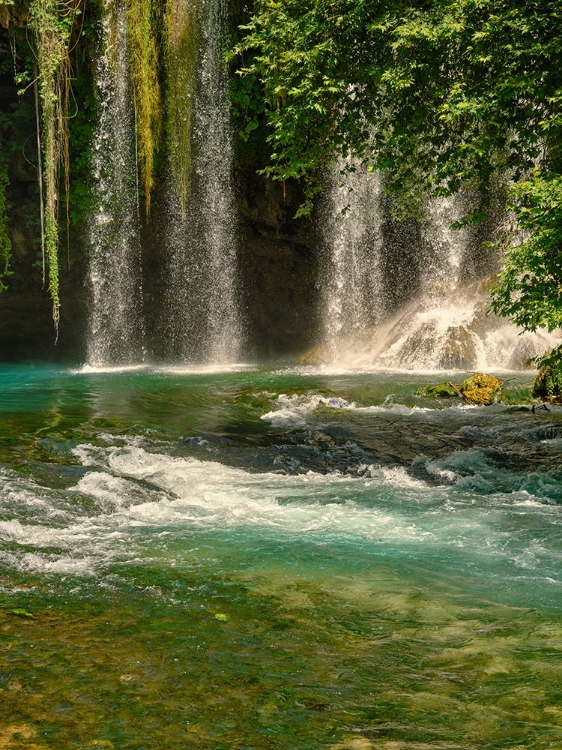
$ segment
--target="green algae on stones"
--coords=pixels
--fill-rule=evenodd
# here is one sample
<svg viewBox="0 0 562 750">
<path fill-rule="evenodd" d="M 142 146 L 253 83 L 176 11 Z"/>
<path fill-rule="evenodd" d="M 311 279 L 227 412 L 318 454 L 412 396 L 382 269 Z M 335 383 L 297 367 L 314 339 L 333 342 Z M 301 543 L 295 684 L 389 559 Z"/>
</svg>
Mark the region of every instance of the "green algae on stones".
<svg viewBox="0 0 562 750">
<path fill-rule="evenodd" d="M 416 395 L 432 398 L 441 398 L 454 397 L 458 396 L 458 391 L 448 382 L 444 382 L 438 384 L 425 386 L 419 389 L 416 393 Z"/>
</svg>

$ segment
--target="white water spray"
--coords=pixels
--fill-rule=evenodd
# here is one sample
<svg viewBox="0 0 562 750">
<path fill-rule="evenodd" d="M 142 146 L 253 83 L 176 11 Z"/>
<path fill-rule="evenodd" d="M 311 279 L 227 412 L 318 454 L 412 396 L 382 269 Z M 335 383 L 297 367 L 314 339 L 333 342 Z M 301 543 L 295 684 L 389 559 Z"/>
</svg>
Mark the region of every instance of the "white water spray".
<svg viewBox="0 0 562 750">
<path fill-rule="evenodd" d="M 426 217 L 415 238 L 410 231 L 402 236 L 398 224 L 383 214 L 380 180 L 358 167 L 348 178 L 348 188 L 335 177 L 326 205 L 325 238 L 328 260 L 325 265 L 324 338 L 324 360 L 331 365 L 349 367 L 367 367 L 410 370 L 467 369 L 525 369 L 529 360 L 558 344 L 560 339 L 548 333 L 524 334 L 513 324 L 488 314 L 491 277 L 467 283 L 467 269 L 471 269 L 472 280 L 478 276 L 480 242 L 472 229 L 451 229 L 467 211 L 462 196 L 429 200 L 426 206 Z M 393 226 L 393 238 L 391 244 L 384 232 Z M 401 296 L 389 305 L 396 287 Z M 348 199 L 349 209 L 342 213 Z"/>
</svg>

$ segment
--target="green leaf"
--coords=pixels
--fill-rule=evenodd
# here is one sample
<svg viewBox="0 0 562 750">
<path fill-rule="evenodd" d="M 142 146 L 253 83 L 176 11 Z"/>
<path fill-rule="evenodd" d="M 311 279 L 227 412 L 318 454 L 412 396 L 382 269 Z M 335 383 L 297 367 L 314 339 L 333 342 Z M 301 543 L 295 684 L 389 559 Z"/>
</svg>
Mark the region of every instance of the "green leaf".
<svg viewBox="0 0 562 750">
<path fill-rule="evenodd" d="M 6 613 L 17 616 L 31 619 L 35 619 L 35 615 L 22 608 L 14 608 L 5 610 Z"/>
</svg>

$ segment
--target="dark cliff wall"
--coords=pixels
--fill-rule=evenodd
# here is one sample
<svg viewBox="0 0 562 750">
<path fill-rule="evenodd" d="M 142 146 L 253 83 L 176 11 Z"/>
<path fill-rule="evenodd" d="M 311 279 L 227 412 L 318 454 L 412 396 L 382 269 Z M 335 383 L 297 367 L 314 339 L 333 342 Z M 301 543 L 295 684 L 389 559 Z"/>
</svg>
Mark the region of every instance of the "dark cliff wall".
<svg viewBox="0 0 562 750">
<path fill-rule="evenodd" d="M 240 271 L 244 312 L 247 322 L 247 333 L 250 352 L 259 357 L 296 354 L 303 351 L 314 343 L 318 327 L 318 240 L 313 222 L 306 218 L 293 218 L 303 198 L 299 185 L 292 183 L 283 185 L 258 176 L 250 169 L 238 172 L 237 191 L 239 211 L 239 245 Z"/>
<path fill-rule="evenodd" d="M 6 164 L 9 183 L 6 193 L 6 206 L 9 219 L 7 231 L 12 247 L 11 276 L 7 279 L 8 290 L 0 294 L 0 361 L 35 358 L 47 359 L 80 358 L 81 352 L 84 311 L 84 277 L 83 228 L 76 228 L 71 232 L 67 250 L 65 233 L 65 245 L 61 250 L 61 292 L 63 300 L 59 341 L 55 346 L 56 333 L 53 325 L 51 307 L 48 291 L 44 284 L 41 254 L 37 140 L 37 128 L 33 87 L 29 85 L 24 93 L 19 95 L 14 79 L 14 70 L 18 65 L 17 50 L 28 49 L 25 33 L 26 11 L 23 7 L 18 26 L 14 27 L 14 19 L 0 24 L 0 159 Z"/>
</svg>

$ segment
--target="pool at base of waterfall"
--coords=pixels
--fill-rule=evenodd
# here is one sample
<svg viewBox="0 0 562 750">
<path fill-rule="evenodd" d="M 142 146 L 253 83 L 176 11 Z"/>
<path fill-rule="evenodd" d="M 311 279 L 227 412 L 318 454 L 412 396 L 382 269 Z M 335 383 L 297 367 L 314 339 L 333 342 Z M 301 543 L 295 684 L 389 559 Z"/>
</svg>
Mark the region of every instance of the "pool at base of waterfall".
<svg viewBox="0 0 562 750">
<path fill-rule="evenodd" d="M 532 374 L 501 374 L 512 400 L 485 408 L 415 395 L 424 383 L 443 381 L 444 374 L 341 372 L 301 367 L 170 368 L 153 366 L 111 371 L 24 364 L 0 367 L 0 725 L 0 748 L 74 748 L 244 750 L 401 750 L 562 748 L 562 407 L 533 413 L 526 405 Z M 465 373 L 448 373 L 444 376 L 460 383 Z"/>
</svg>

